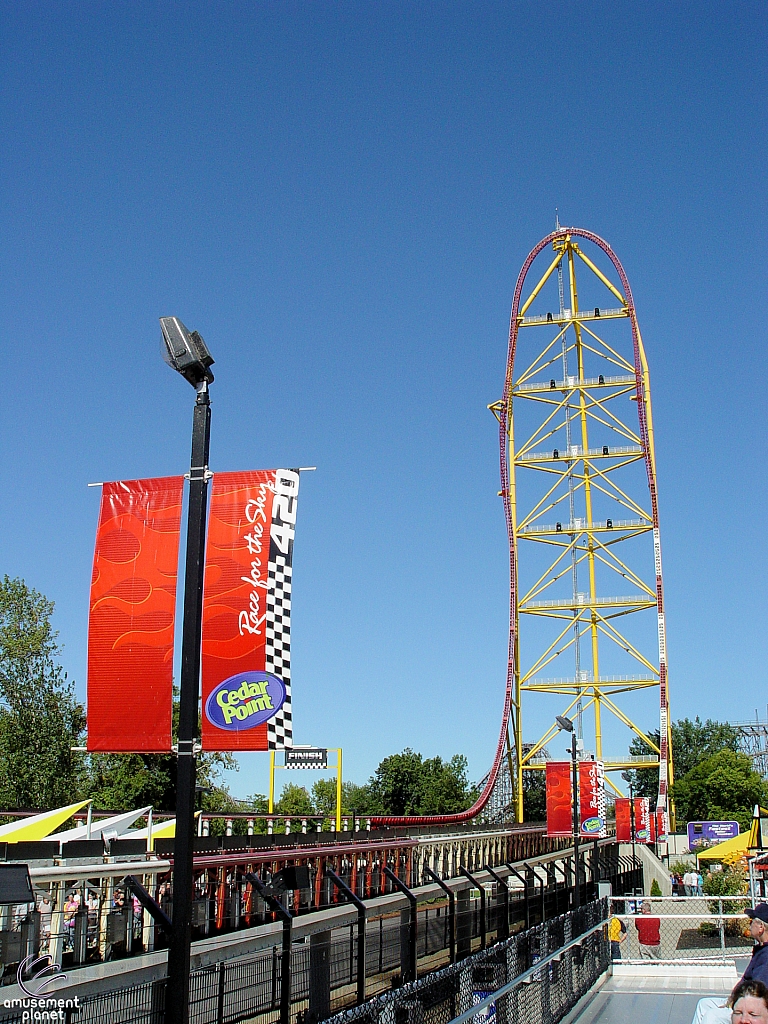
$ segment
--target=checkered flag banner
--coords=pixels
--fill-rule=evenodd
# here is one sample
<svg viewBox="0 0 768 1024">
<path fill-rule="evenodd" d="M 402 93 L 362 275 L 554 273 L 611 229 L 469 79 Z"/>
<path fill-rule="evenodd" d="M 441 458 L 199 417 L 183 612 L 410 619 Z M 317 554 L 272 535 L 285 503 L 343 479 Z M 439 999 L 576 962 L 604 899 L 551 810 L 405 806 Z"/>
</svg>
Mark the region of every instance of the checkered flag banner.
<svg viewBox="0 0 768 1024">
<path fill-rule="evenodd" d="M 296 468 L 238 473 L 214 474 L 206 559 L 203 611 L 203 750 L 261 750 L 293 747 L 290 648 L 291 636 L 292 563 L 300 472 Z"/>
</svg>

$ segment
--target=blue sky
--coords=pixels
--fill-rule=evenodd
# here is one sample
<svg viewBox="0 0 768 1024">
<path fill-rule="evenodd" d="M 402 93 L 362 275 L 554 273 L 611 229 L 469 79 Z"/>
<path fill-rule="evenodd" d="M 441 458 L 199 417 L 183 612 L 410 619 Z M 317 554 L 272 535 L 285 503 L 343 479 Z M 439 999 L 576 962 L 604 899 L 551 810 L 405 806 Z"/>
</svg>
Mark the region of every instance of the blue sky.
<svg viewBox="0 0 768 1024">
<path fill-rule="evenodd" d="M 293 665 L 296 741 L 343 747 L 347 777 L 363 782 L 383 756 L 409 745 L 427 755 L 466 753 L 473 779 L 489 767 L 498 731 L 506 658 L 508 563 L 498 480 L 497 432 L 486 405 L 502 393 L 510 301 L 518 270 L 530 248 L 560 220 L 596 231 L 612 244 L 630 276 L 651 368 L 656 428 L 673 714 L 743 720 L 765 701 L 765 416 L 764 271 L 766 131 L 766 16 L 762 3 L 596 4 L 444 3 L 4 3 L 0 46 L 1 188 L 0 319 L 5 385 L 1 406 L 4 474 L 0 497 L 0 571 L 20 576 L 54 600 L 65 666 L 84 695 L 88 590 L 99 495 L 88 481 L 179 473 L 187 468 L 192 391 L 160 361 L 158 316 L 173 313 L 204 335 L 214 356 L 212 468 L 318 465 L 303 481 L 295 556 Z M 248 755 L 230 784 L 237 795 L 266 790 L 266 755 Z M 641 719 L 651 727 L 657 715 L 652 699 Z"/>
</svg>

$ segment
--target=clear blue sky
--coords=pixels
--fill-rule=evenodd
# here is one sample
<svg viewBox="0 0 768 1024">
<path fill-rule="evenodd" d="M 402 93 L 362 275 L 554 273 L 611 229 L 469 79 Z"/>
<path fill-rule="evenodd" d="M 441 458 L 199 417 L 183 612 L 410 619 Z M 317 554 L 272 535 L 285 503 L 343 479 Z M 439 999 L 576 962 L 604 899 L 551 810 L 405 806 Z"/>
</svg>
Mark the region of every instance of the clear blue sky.
<svg viewBox="0 0 768 1024">
<path fill-rule="evenodd" d="M 498 734 L 507 644 L 507 552 L 498 481 L 497 432 L 486 405 L 502 392 L 511 291 L 523 258 L 559 217 L 607 237 L 630 275 L 651 367 L 657 442 L 673 714 L 743 720 L 766 702 L 765 447 L 765 357 L 766 8 L 762 2 L 652 4 L 424 3 L 43 3 L 2 5 L 0 215 L 3 483 L 0 489 L 0 571 L 20 576 L 54 600 L 66 667 L 84 696 L 88 589 L 99 494 L 88 481 L 179 473 L 187 469 L 192 390 L 160 361 L 158 315 L 175 314 L 204 335 L 214 354 L 212 467 L 218 469 L 318 465 L 303 481 L 295 556 L 293 665 L 296 741 L 343 747 L 348 777 L 363 782 L 383 756 L 409 745 L 427 755 L 466 753 L 474 779 L 488 768 Z M 237 795 L 266 790 L 266 755 L 248 755 L 230 784 Z"/>
</svg>

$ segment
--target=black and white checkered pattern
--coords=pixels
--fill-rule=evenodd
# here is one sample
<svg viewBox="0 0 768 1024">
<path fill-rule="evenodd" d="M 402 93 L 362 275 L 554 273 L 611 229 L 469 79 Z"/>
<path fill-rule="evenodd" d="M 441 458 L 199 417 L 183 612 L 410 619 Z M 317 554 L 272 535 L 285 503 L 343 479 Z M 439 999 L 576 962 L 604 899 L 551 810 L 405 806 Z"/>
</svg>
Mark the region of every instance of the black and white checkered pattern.
<svg viewBox="0 0 768 1024">
<path fill-rule="evenodd" d="M 268 566 L 268 583 L 266 617 L 265 670 L 283 680 L 286 688 L 286 698 L 282 707 L 268 722 L 268 749 L 279 749 L 292 746 L 292 724 L 290 670 L 290 624 L 292 568 L 285 556 L 271 550 Z"/>
</svg>

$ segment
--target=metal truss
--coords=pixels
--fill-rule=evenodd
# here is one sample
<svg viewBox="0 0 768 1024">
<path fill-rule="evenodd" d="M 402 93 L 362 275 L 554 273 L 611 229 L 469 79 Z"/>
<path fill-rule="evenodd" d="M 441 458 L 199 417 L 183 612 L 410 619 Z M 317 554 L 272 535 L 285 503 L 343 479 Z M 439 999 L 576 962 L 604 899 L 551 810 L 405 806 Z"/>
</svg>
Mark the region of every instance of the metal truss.
<svg viewBox="0 0 768 1024">
<path fill-rule="evenodd" d="M 511 589 L 509 671 L 512 682 L 510 711 L 511 781 L 516 820 L 523 821 L 523 772 L 544 768 L 543 750 L 558 732 L 555 722 L 533 743 L 523 743 L 524 706 L 549 694 L 561 697 L 559 711 L 576 719 L 580 737 L 587 727 L 594 757 L 605 762 L 606 773 L 640 767 L 660 767 L 657 807 L 667 811 L 667 788 L 673 782 L 662 577 L 649 371 L 629 285 L 621 264 L 605 241 L 581 228 L 558 229 L 533 249 L 518 278 L 513 304 L 504 397 L 490 406 L 500 425 L 502 491 L 509 535 Z M 641 737 L 655 753 L 651 759 L 604 751 L 604 716 L 613 716 L 631 734 Z M 633 720 L 627 707 L 638 703 L 628 695 L 655 691 L 659 700 L 661 740 L 658 745 Z M 549 247 L 552 258 L 531 289 L 526 282 L 536 258 Z M 656 621 L 643 628 L 635 620 L 649 615 Z M 649 652 L 646 642 L 658 636 L 658 651 Z"/>
</svg>

